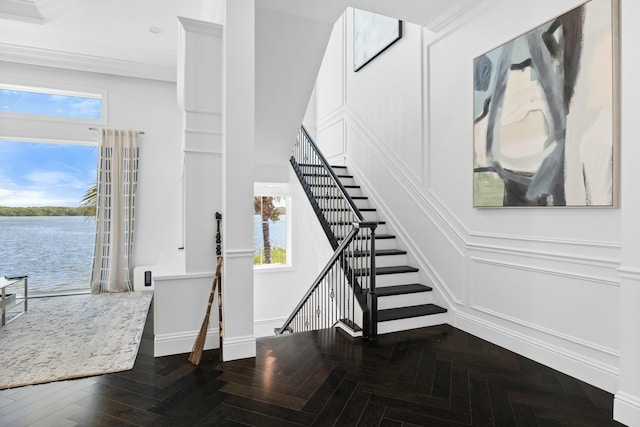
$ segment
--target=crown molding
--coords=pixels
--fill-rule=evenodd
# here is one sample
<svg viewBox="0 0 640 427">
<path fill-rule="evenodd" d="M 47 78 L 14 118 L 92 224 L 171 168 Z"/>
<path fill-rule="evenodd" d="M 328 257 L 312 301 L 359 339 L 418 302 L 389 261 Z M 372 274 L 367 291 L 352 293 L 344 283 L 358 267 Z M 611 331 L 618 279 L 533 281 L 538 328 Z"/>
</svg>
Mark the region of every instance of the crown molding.
<svg viewBox="0 0 640 427">
<path fill-rule="evenodd" d="M 182 25 L 185 30 L 190 32 L 219 37 L 223 37 L 223 26 L 219 24 L 212 22 L 199 20 L 178 16 L 178 20 Z"/>
<path fill-rule="evenodd" d="M 161 66 L 145 63 L 103 57 L 36 48 L 0 43 L 0 61 L 12 62 L 82 71 L 132 77 L 171 82 L 176 82 L 176 67 Z"/>
<path fill-rule="evenodd" d="M 8 19 L 18 21 L 39 24 L 45 24 L 51 21 L 58 15 L 73 8 L 80 0 L 0 0 L 0 18 Z"/>
<path fill-rule="evenodd" d="M 479 15 L 499 1 L 500 0 L 485 0 L 481 2 L 474 0 L 458 0 L 460 1 L 451 3 L 432 15 L 432 17 L 423 22 L 422 26 L 436 33 L 448 33 L 452 28 L 456 28 L 460 24 L 468 21 Z"/>
</svg>

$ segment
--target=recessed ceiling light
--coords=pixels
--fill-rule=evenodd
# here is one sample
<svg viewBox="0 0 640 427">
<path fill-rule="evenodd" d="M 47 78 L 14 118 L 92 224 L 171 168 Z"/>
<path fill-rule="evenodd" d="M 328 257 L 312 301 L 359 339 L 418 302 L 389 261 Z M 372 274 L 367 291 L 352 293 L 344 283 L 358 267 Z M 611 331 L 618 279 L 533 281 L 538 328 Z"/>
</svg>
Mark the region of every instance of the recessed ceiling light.
<svg viewBox="0 0 640 427">
<path fill-rule="evenodd" d="M 161 34 L 164 32 L 163 28 L 159 27 L 150 27 L 148 28 L 149 32 L 150 32 L 154 34 Z"/>
</svg>

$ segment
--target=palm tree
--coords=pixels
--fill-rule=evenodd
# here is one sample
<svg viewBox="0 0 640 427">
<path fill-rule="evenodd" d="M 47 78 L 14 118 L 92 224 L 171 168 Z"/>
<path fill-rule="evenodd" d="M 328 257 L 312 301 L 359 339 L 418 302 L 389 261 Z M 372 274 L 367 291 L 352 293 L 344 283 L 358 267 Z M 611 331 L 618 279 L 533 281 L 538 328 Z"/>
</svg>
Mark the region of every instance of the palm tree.
<svg viewBox="0 0 640 427">
<path fill-rule="evenodd" d="M 95 217 L 95 210 L 97 206 L 97 183 L 91 186 L 85 193 L 83 197 L 80 202 L 80 207 L 92 207 L 94 215 Z"/>
<path fill-rule="evenodd" d="M 264 254 L 264 263 L 269 264 L 272 262 L 271 253 L 270 230 L 268 220 L 275 221 L 279 220 L 280 215 L 280 211 L 274 204 L 274 196 L 254 196 L 254 215 L 261 215 L 262 223 L 263 242 Z"/>
</svg>

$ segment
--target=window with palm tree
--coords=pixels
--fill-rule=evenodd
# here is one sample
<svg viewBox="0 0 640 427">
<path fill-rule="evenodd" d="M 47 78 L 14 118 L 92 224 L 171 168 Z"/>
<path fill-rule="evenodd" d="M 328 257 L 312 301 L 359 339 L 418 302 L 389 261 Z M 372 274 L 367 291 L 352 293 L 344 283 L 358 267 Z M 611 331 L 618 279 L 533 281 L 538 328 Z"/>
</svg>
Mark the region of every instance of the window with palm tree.
<svg viewBox="0 0 640 427">
<path fill-rule="evenodd" d="M 287 243 L 286 228 L 287 198 L 282 196 L 266 195 L 254 196 L 254 244 L 255 250 L 254 261 L 254 265 L 260 265 L 287 264 L 287 254 L 286 241 Z"/>
</svg>

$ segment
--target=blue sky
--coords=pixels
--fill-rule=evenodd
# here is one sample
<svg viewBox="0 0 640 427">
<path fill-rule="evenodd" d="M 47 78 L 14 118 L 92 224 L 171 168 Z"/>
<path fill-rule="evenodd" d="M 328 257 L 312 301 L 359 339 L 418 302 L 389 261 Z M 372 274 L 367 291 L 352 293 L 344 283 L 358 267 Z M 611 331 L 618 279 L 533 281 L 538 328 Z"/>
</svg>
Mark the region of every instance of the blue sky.
<svg viewBox="0 0 640 427">
<path fill-rule="evenodd" d="M 87 119 L 99 119 L 101 116 L 101 99 L 97 98 L 59 94 L 42 93 L 19 90 L 4 89 L 0 88 L 0 110 L 4 112 L 20 113 L 64 117 Z"/>
<path fill-rule="evenodd" d="M 7 141 L 0 140 L 0 206 L 28 207 L 33 206 L 78 206 L 85 192 L 96 180 L 97 148 L 90 146 L 48 143 Z M 29 91 L 0 88 L 0 112 L 67 117 L 75 119 L 97 119 L 101 117 L 101 98 L 62 94 L 40 93 Z"/>
<path fill-rule="evenodd" d="M 97 147 L 62 144 L 0 141 L 0 206 L 78 206 L 86 190 L 96 182 Z"/>
</svg>

